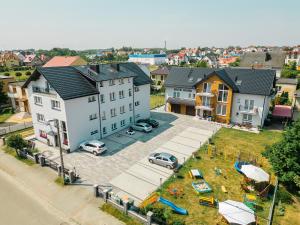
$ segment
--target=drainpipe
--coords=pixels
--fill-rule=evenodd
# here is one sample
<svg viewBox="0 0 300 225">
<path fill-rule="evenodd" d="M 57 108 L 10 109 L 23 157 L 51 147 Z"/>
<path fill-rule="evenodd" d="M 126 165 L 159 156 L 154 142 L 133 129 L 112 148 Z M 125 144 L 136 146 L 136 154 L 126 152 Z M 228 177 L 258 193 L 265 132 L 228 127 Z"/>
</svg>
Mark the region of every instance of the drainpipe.
<svg viewBox="0 0 300 225">
<path fill-rule="evenodd" d="M 135 101 L 134 103 L 135 98 L 134 100 L 135 92 L 133 79 L 132 77 L 132 90 L 133 104 L 133 124 L 135 124 Z"/>
<path fill-rule="evenodd" d="M 96 83 L 96 86 L 99 92 L 98 96 L 97 94 L 98 102 L 99 116 L 99 121 L 100 135 L 100 139 L 104 138 L 103 137 L 102 133 L 101 118 L 100 102 L 100 89 L 98 83 Z"/>
<path fill-rule="evenodd" d="M 264 97 L 263 108 L 261 120 L 261 128 L 263 125 L 263 117 L 265 109 L 264 105 L 265 107 L 266 96 Z M 258 111 L 258 113 L 259 113 L 259 112 Z"/>
</svg>

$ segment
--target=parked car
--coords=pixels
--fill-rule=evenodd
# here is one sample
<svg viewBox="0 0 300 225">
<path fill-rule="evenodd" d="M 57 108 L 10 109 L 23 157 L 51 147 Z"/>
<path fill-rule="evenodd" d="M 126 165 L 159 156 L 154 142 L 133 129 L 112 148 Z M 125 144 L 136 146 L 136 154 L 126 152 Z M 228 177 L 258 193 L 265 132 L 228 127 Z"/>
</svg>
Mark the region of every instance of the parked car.
<svg viewBox="0 0 300 225">
<path fill-rule="evenodd" d="M 80 149 L 94 154 L 94 155 L 98 155 L 101 154 L 107 150 L 107 148 L 103 142 L 96 140 L 92 140 L 90 141 L 86 141 L 80 144 Z"/>
<path fill-rule="evenodd" d="M 148 158 L 149 162 L 155 164 L 166 167 L 170 169 L 174 169 L 177 168 L 178 164 L 178 161 L 176 157 L 171 154 L 161 152 L 163 153 L 154 153 L 150 154 Z"/>
<path fill-rule="evenodd" d="M 133 125 L 132 124 L 132 128 L 135 130 L 145 132 L 147 133 L 152 131 L 152 126 L 146 123 L 137 123 Z"/>
<path fill-rule="evenodd" d="M 126 134 L 130 135 L 134 135 L 135 133 L 135 132 L 131 126 L 130 126 L 126 132 Z"/>
<path fill-rule="evenodd" d="M 153 119 L 141 119 L 136 122 L 141 123 L 146 123 L 150 125 L 154 128 L 158 127 L 159 126 L 159 122 Z"/>
</svg>

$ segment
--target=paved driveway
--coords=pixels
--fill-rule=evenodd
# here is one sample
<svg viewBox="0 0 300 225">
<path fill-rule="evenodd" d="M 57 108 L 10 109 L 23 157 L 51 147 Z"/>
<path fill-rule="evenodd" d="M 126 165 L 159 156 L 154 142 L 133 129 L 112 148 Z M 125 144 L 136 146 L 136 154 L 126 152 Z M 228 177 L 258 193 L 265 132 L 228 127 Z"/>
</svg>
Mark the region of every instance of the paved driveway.
<svg viewBox="0 0 300 225">
<path fill-rule="evenodd" d="M 108 151 L 103 155 L 99 156 L 95 156 L 89 153 L 78 151 L 64 155 L 65 165 L 70 168 L 75 167 L 81 178 L 80 182 L 84 185 L 103 184 L 112 184 L 119 196 L 129 196 L 139 202 L 148 196 L 148 195 L 159 187 L 160 183 L 165 181 L 168 177 L 172 175 L 172 171 L 156 165 L 150 164 L 147 159 L 148 155 L 153 152 L 168 152 L 178 157 L 179 163 L 183 163 L 187 159 L 220 127 L 210 122 L 198 120 L 193 117 L 168 113 L 152 112 L 152 117 L 156 119 L 160 122 L 160 126 L 148 134 L 137 132 L 131 136 L 126 134 L 124 130 L 110 136 L 102 140 L 108 146 Z M 59 162 L 58 152 L 56 149 L 44 147 L 45 152 L 47 156 Z M 43 146 L 37 146 L 40 150 Z"/>
</svg>

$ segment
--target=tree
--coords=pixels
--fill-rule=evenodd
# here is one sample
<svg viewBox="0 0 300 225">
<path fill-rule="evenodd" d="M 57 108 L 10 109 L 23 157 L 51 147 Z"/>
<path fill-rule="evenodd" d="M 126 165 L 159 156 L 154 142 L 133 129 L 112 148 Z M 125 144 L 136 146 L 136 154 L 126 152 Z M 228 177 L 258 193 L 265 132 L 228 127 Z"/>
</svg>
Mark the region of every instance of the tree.
<svg viewBox="0 0 300 225">
<path fill-rule="evenodd" d="M 197 67 L 207 68 L 208 67 L 207 62 L 202 60 L 203 61 L 199 61 L 196 63 L 196 67 Z"/>
<path fill-rule="evenodd" d="M 298 120 L 288 127 L 287 127 L 283 133 L 283 137 L 281 141 L 272 145 L 272 146 L 266 148 L 265 152 L 262 154 L 268 158 L 274 170 L 280 181 L 284 183 L 293 190 L 300 187 L 299 177 L 300 175 L 300 120 Z"/>
<path fill-rule="evenodd" d="M 8 97 L 6 93 L 4 93 L 3 88 L 4 85 L 2 81 L 0 83 L 0 105 L 2 105 L 6 103 L 7 103 Z"/>
<path fill-rule="evenodd" d="M 19 156 L 19 154 L 18 150 L 20 150 L 24 148 L 25 147 L 27 147 L 27 143 L 26 142 L 22 137 L 20 134 L 16 134 L 14 135 L 10 135 L 7 140 L 7 146 L 8 146 L 15 149 L 17 156 Z"/>
</svg>

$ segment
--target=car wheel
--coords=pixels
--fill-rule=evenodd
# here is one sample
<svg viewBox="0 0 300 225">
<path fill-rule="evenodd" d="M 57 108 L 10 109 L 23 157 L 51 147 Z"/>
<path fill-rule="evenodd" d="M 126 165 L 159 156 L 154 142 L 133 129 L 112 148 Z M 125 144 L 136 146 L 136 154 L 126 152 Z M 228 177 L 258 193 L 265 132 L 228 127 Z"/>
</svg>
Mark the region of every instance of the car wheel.
<svg viewBox="0 0 300 225">
<path fill-rule="evenodd" d="M 167 165 L 166 168 L 171 169 L 173 168 L 169 165 Z"/>
<path fill-rule="evenodd" d="M 96 157 L 97 156 L 97 152 L 94 151 L 93 153 Z"/>
<path fill-rule="evenodd" d="M 148 161 L 151 163 L 153 163 L 153 160 L 151 159 Z"/>
</svg>

